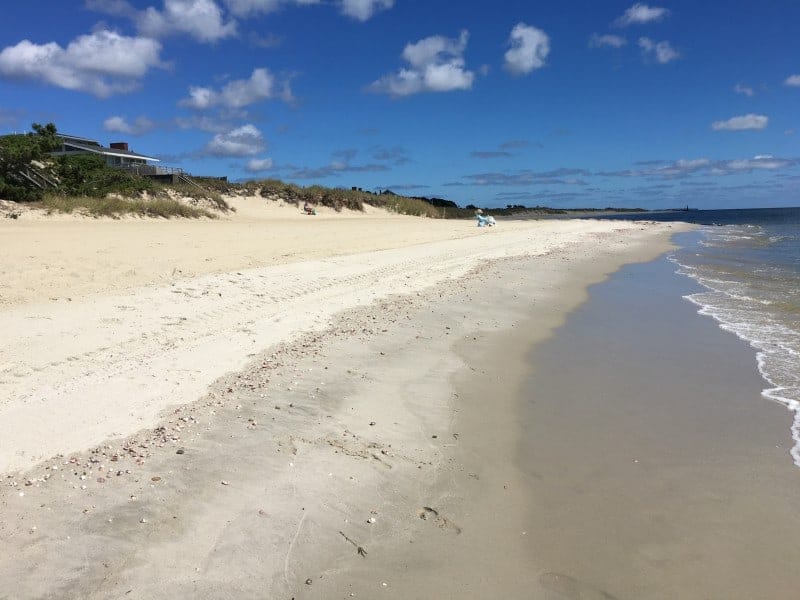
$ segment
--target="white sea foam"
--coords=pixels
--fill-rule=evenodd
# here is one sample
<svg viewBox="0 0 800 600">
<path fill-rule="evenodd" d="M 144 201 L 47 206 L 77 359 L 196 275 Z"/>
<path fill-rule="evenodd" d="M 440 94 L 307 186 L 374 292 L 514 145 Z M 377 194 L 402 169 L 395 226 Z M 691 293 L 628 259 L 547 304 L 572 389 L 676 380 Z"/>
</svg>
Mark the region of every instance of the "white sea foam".
<svg viewBox="0 0 800 600">
<path fill-rule="evenodd" d="M 668 258 L 678 266 L 677 273 L 690 277 L 708 290 L 683 296 L 698 307 L 698 314 L 712 317 L 722 329 L 733 333 L 746 342 L 756 351 L 756 361 L 759 372 L 769 386 L 762 390 L 762 397 L 786 406 L 794 415 L 791 430 L 793 445 L 790 452 L 795 464 L 800 468 L 800 374 L 797 360 L 800 355 L 800 330 L 794 328 L 795 323 L 789 319 L 788 325 L 783 314 L 770 308 L 774 301 L 764 298 L 757 298 L 750 292 L 754 282 L 731 280 L 712 275 L 713 266 L 700 267 L 689 263 L 703 257 L 699 254 L 687 255 L 681 260 L 678 251 Z M 738 241 L 752 236 L 740 236 L 712 229 L 705 232 L 707 236 L 713 236 L 717 242 L 722 238 Z M 773 293 L 778 299 L 787 292 L 778 281 L 766 281 L 767 288 L 774 284 L 775 289 L 754 290 L 760 293 Z M 710 241 L 705 246 L 717 245 Z M 790 291 L 794 282 L 788 287 Z"/>
</svg>

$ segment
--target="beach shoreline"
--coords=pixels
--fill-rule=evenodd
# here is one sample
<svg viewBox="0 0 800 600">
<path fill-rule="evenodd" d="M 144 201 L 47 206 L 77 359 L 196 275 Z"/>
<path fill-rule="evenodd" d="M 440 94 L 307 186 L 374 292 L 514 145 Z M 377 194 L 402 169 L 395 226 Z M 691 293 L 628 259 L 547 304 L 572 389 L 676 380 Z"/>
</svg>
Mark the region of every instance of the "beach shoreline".
<svg viewBox="0 0 800 600">
<path fill-rule="evenodd" d="M 348 303 L 302 327 L 294 296 L 278 302 L 284 325 L 299 333 L 268 344 L 255 340 L 242 365 L 230 368 L 197 403 L 172 403 L 169 413 L 153 409 L 152 428 L 114 442 L 97 441 L 89 452 L 72 452 L 21 475 L 5 476 L 0 505 L 6 518 L 0 536 L 13 552 L 0 561 L 0 582 L 14 582 L 20 597 L 114 597 L 133 589 L 141 597 L 240 597 L 268 591 L 275 597 L 343 597 L 391 587 L 391 594 L 432 592 L 444 569 L 455 568 L 463 577 L 472 561 L 485 562 L 483 536 L 492 529 L 493 516 L 463 513 L 461 485 L 493 486 L 505 477 L 486 461 L 468 469 L 478 458 L 481 427 L 507 428 L 514 412 L 501 405 L 492 413 L 499 419 L 493 425 L 480 414 L 481 396 L 517 384 L 492 372 L 458 384 L 459 373 L 472 373 L 488 339 L 532 314 L 542 317 L 537 329 L 543 337 L 585 298 L 585 288 L 630 260 L 644 260 L 664 251 L 673 226 L 585 222 L 541 225 L 483 240 L 486 246 L 465 254 L 464 240 L 418 245 L 401 250 L 403 268 L 370 276 L 356 265 L 373 266 L 393 253 L 381 250 L 358 260 L 342 256 L 326 267 L 350 270 Z M 454 538 L 462 553 L 453 566 L 431 569 Z M 477 488 L 465 494 L 484 512 L 496 499 Z M 420 275 L 411 287 L 407 278 L 436 257 L 444 270 Z M 492 455 L 500 467 L 516 439 L 510 433 Z M 340 299 L 345 290 L 337 288 L 323 300 Z M 184 294 L 192 306 L 205 295 Z M 523 493 L 511 503 L 519 509 L 525 504 Z M 104 318 L 96 303 L 89 305 L 98 318 Z M 40 564 L 35 574 L 20 565 Z M 463 417 L 453 394 L 465 403 Z M 29 309 L 22 305 L 2 314 Z M 501 562 L 488 562 L 502 573 Z"/>
<path fill-rule="evenodd" d="M 676 264 L 662 257 L 652 262 L 627 265 L 596 287 L 553 338 L 533 348 L 529 357 L 530 371 L 521 393 L 527 401 L 522 424 L 527 433 L 517 456 L 531 484 L 531 509 L 527 522 L 540 572 L 560 575 L 551 581 L 559 591 L 581 591 L 591 597 L 640 598 L 784 598 L 792 595 L 800 583 L 792 558 L 800 551 L 800 524 L 795 501 L 800 490 L 800 477 L 792 459 L 791 410 L 762 396 L 768 384 L 759 372 L 754 348 L 701 311 L 685 297 L 705 289 L 676 271 Z M 677 252 L 692 253 L 691 246 Z"/>
</svg>

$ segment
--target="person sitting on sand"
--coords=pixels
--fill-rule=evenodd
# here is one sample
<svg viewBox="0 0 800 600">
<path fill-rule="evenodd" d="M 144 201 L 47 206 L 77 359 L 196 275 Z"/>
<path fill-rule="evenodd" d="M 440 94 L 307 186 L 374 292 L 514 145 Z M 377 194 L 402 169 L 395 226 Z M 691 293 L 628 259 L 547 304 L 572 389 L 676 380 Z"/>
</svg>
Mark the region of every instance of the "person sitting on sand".
<svg viewBox="0 0 800 600">
<path fill-rule="evenodd" d="M 496 225 L 494 217 L 490 216 L 484 216 L 482 209 L 476 209 L 475 216 L 477 220 L 477 227 L 492 227 Z"/>
<path fill-rule="evenodd" d="M 306 201 L 304 204 L 303 209 L 306 215 L 316 215 L 316 211 L 314 205 Z"/>
</svg>

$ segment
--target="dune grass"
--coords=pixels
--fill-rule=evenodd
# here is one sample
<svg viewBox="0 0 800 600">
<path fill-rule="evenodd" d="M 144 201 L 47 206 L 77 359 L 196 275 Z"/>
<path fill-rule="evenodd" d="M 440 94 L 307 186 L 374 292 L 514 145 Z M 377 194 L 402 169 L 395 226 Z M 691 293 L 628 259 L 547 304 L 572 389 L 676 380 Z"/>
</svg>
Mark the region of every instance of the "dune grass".
<svg viewBox="0 0 800 600">
<path fill-rule="evenodd" d="M 112 196 L 101 198 L 92 197 L 64 196 L 49 194 L 44 196 L 40 205 L 49 212 L 56 212 L 69 213 L 78 212 L 97 217 L 106 217 L 117 218 L 130 215 L 135 216 L 169 218 L 175 217 L 190 218 L 198 218 L 202 217 L 217 218 L 214 214 L 204 209 L 188 206 L 170 198 L 157 198 L 145 200 L 135 200 Z"/>
<path fill-rule="evenodd" d="M 280 199 L 289 202 L 309 202 L 319 206 L 330 207 L 337 211 L 344 209 L 363 211 L 365 205 L 383 208 L 399 214 L 437 218 L 463 218 L 472 216 L 473 212 L 465 209 L 435 207 L 421 199 L 389 194 L 374 194 L 358 190 L 338 188 L 329 188 L 317 185 L 304 187 L 274 179 L 238 183 L 240 189 L 250 194 L 259 193 L 262 197 Z"/>
<path fill-rule="evenodd" d="M 223 197 L 221 192 L 207 185 L 206 181 L 197 179 L 199 186 L 186 183 L 168 184 L 169 185 L 160 184 L 157 194 L 161 196 L 167 195 L 171 191 L 185 197 L 194 199 L 200 201 L 207 201 L 217 210 L 224 212 L 228 212 L 233 210 Z"/>
</svg>

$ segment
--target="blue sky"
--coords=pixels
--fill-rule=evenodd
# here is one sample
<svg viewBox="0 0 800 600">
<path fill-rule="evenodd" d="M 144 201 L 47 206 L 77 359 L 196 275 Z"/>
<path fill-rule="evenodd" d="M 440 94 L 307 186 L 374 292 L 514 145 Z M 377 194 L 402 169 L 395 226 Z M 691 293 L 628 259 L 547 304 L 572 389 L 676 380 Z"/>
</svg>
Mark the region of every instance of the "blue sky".
<svg viewBox="0 0 800 600">
<path fill-rule="evenodd" d="M 132 149 L 199 175 L 226 175 L 233 180 L 274 177 L 301 184 L 385 189 L 488 206 L 515 204 L 560 206 L 727 207 L 800 205 L 800 35 L 800 2 L 682 1 L 646 3 L 603 1 L 532 2 L 528 1 L 290 0 L 41 0 L 7 4 L 0 33 L 0 132 L 27 130 L 32 122 L 55 122 L 61 131 L 107 142 L 128 140 Z"/>
</svg>

